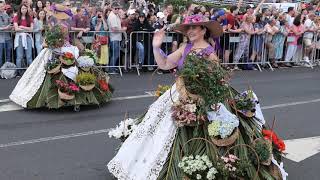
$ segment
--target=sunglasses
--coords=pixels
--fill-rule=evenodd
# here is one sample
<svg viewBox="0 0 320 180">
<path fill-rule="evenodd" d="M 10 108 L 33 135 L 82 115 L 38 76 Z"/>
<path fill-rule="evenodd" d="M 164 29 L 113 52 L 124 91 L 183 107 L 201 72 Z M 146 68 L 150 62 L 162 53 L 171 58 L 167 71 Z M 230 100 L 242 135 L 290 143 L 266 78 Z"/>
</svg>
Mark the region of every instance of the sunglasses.
<svg viewBox="0 0 320 180">
<path fill-rule="evenodd" d="M 69 7 L 72 5 L 68 4 L 65 6 Z"/>
<path fill-rule="evenodd" d="M 120 10 L 122 8 L 113 8 L 116 10 Z"/>
</svg>

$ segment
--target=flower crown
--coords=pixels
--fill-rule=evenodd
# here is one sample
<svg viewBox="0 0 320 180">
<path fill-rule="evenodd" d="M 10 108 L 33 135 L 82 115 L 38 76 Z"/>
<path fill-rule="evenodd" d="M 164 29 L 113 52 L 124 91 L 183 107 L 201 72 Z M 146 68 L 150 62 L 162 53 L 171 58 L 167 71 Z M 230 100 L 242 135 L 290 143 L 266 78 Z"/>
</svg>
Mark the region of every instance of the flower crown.
<svg viewBox="0 0 320 180">
<path fill-rule="evenodd" d="M 184 20 L 183 24 L 198 23 L 205 22 L 205 20 L 203 16 L 201 15 L 192 15 L 187 17 L 184 19 Z"/>
</svg>

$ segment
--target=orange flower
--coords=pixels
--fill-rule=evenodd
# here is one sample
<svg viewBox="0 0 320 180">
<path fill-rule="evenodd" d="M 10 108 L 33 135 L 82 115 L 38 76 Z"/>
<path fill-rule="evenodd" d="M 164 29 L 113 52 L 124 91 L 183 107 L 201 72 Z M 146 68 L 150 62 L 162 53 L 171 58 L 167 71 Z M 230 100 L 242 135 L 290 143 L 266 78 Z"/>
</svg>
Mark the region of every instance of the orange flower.
<svg viewBox="0 0 320 180">
<path fill-rule="evenodd" d="M 73 59 L 74 58 L 72 53 L 68 52 L 67 51 L 64 55 L 65 57 L 69 59 Z"/>
<path fill-rule="evenodd" d="M 103 91 L 110 91 L 108 83 L 107 84 L 104 80 L 100 80 L 98 81 L 100 86 Z"/>
</svg>

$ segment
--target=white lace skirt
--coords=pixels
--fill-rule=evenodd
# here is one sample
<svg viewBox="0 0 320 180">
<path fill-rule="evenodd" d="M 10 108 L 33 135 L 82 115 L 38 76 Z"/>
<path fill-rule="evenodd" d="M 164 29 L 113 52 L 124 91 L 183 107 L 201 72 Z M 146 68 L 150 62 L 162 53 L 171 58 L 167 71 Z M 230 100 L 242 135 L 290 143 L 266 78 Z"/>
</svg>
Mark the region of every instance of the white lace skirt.
<svg viewBox="0 0 320 180">
<path fill-rule="evenodd" d="M 156 180 L 166 160 L 176 134 L 177 127 L 173 122 L 171 108 L 173 104 L 172 100 L 177 102 L 179 94 L 176 90 L 176 86 L 174 85 L 171 90 L 171 97 L 170 95 L 170 89 L 151 105 L 143 120 L 138 127 L 127 139 L 122 145 L 117 154 L 108 164 L 107 166 L 109 170 L 114 176 L 120 180 Z"/>
</svg>

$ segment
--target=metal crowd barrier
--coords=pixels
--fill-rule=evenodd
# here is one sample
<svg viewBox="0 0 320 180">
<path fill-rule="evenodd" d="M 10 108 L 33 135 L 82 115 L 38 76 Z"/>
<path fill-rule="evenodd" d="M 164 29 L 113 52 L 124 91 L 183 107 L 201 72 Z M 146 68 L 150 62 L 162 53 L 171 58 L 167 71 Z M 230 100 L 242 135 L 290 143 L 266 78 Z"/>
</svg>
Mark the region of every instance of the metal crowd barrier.
<svg viewBox="0 0 320 180">
<path fill-rule="evenodd" d="M 99 46 L 100 49 L 93 48 L 98 52 L 98 55 L 102 56 L 101 51 L 105 51 L 104 58 L 106 59 L 100 58 L 96 66 L 108 70 L 112 68 L 117 69 L 122 77 L 123 74 L 122 69 L 135 68 L 139 76 L 141 68 L 148 68 L 149 71 L 153 70 L 157 67 L 152 50 L 152 44 L 153 32 L 139 31 L 131 33 L 128 40 L 126 32 L 121 31 L 122 41 L 118 42 L 120 47 L 118 49 L 111 47 L 110 38 L 115 32 L 105 31 L 90 31 L 87 33 L 83 34 L 81 38 L 77 38 L 77 32 L 73 31 L 70 31 L 70 37 L 73 42 L 76 40 L 82 44 L 84 48 L 92 49 L 94 43 L 98 35 L 108 37 L 108 44 L 103 46 Z M 252 35 L 249 43 L 244 46 L 240 37 L 242 33 L 225 33 L 223 36 L 215 40 L 212 44 L 215 48 L 222 65 L 227 66 L 233 66 L 253 64 L 262 72 L 261 66 L 268 66 L 272 71 L 273 69 L 269 60 L 269 51 L 268 47 L 267 34 L 257 35 Z M 320 65 L 320 33 L 314 33 L 309 58 L 310 62 L 303 61 L 303 57 L 305 56 L 306 49 L 304 41 L 303 43 L 297 47 L 294 57 L 290 62 L 300 65 L 307 65 L 312 68 L 313 66 Z M 172 32 L 167 32 L 161 49 L 167 54 L 169 54 L 179 47 L 179 45 L 185 41 L 185 38 L 180 34 Z M 16 55 L 14 48 L 14 42 L 15 32 L 11 31 L 1 31 L 0 33 L 10 33 L 12 45 L 11 56 L 10 62 L 15 63 Z M 281 59 L 274 62 L 278 64 L 285 63 L 284 59 L 287 51 L 288 44 L 285 40 L 283 53 Z M 118 54 L 120 58 L 116 59 L 116 63 L 109 64 L 113 54 Z M 4 49 L 2 60 L 3 64 L 5 62 L 7 55 Z M 36 57 L 36 48 L 34 47 L 32 51 L 33 59 Z M 257 50 L 260 49 L 254 57 L 254 61 L 250 61 L 253 57 L 254 50 Z M 240 51 L 238 50 L 245 47 L 247 52 L 242 52 L 239 56 Z M 261 38 L 260 45 L 257 45 L 256 38 Z M 25 69 L 28 67 L 24 63 L 23 67 L 13 69 Z M 235 62 L 232 60 L 238 55 L 239 61 Z M 34 40 L 36 32 L 30 32 Z M 22 62 L 26 62 L 25 58 Z M 244 56 L 245 53 L 248 57 Z"/>
<path fill-rule="evenodd" d="M 90 31 L 87 33 L 83 34 L 81 38 L 77 38 L 77 34 L 80 33 L 75 31 L 70 31 L 69 34 L 73 45 L 76 40 L 80 40 L 76 43 L 82 43 L 83 47 L 88 49 L 92 49 L 94 43 L 98 36 L 106 36 L 108 40 L 107 44 L 98 47 L 101 49 L 94 48 L 93 50 L 97 51 L 100 56 L 99 62 L 103 62 L 95 65 L 98 67 L 107 69 L 113 68 L 118 69 L 121 76 L 123 75 L 122 70 L 128 68 L 128 63 L 127 56 L 128 58 L 127 44 L 128 40 L 126 32 L 120 31 L 116 33 L 121 33 L 122 41 L 118 42 L 119 47 L 116 51 L 114 47 L 113 49 L 110 44 L 110 35 L 116 32 L 104 31 Z M 10 62 L 16 64 L 16 52 L 14 48 L 15 31 L 1 31 L 0 33 L 10 33 L 12 46 Z M 36 58 L 37 54 L 35 43 L 35 34 L 39 32 L 26 32 L 31 34 L 33 41 L 32 58 L 32 62 Z M 25 57 L 22 60 L 22 68 L 5 68 L 8 70 L 14 69 L 17 70 L 23 70 L 28 68 L 27 61 Z M 117 53 L 119 54 L 119 58 L 116 59 L 116 63 L 112 65 L 109 64 L 112 55 Z M 1 57 L 0 65 L 6 62 L 7 54 L 4 47 L 3 53 L 3 57 Z M 101 51 L 104 51 L 104 58 L 106 59 L 101 59 Z"/>
</svg>

